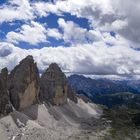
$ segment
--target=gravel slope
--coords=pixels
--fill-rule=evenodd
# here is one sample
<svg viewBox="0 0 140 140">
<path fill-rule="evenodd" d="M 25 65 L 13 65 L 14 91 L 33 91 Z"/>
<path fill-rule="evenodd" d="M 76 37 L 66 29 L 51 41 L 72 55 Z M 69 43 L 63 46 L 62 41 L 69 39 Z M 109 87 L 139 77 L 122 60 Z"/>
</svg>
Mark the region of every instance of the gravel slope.
<svg viewBox="0 0 140 140">
<path fill-rule="evenodd" d="M 53 106 L 45 104 L 31 106 L 31 107 L 21 112 L 19 112 L 15 111 L 8 116 L 1 119 L 0 122 L 0 140 L 87 140 L 85 139 L 92 140 L 102 140 L 102 138 L 106 132 L 107 130 L 105 127 L 104 122 L 100 118 L 102 111 L 97 105 L 90 103 L 85 103 L 82 99 L 78 99 L 78 103 L 76 104 L 73 102 L 68 100 L 68 104 L 61 106 Z"/>
</svg>

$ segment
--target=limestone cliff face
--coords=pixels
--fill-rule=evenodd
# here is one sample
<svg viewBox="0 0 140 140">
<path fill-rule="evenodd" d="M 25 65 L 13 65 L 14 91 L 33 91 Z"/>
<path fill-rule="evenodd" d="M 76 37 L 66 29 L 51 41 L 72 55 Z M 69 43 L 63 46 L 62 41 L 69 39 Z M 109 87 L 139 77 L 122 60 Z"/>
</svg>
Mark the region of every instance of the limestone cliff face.
<svg viewBox="0 0 140 140">
<path fill-rule="evenodd" d="M 10 103 L 9 95 L 7 87 L 7 84 L 8 72 L 7 68 L 6 68 L 2 69 L 2 70 L 0 74 L 0 116 L 6 115 L 12 111 L 12 107 Z"/>
<path fill-rule="evenodd" d="M 54 105 L 62 105 L 67 103 L 67 101 L 68 97 L 71 101 L 77 102 L 77 98 L 74 91 L 72 89 L 68 84 L 67 79 L 65 75 L 56 63 L 51 64 L 44 74 L 43 73 L 40 79 L 38 69 L 35 62 L 34 64 L 33 56 L 28 56 L 20 62 L 11 72 L 8 76 L 8 72 L 7 68 L 3 69 L 1 73 L 0 74 L 0 116 L 6 115 L 12 111 L 13 107 L 17 110 L 21 110 L 39 102 L 39 97 L 42 102 L 45 101 L 46 103 L 50 103 Z"/>
<path fill-rule="evenodd" d="M 77 103 L 77 97 L 75 91 L 70 87 L 72 86 L 68 85 L 67 92 L 67 96 L 68 98 L 76 103 Z"/>
<path fill-rule="evenodd" d="M 68 94 L 70 98 L 70 93 L 69 89 L 70 89 L 68 84 L 67 79 L 65 75 L 61 70 L 57 64 L 56 63 L 52 63 L 54 64 L 51 64 L 44 74 L 42 74 L 40 82 L 41 83 L 40 92 L 40 100 L 42 101 L 49 102 L 54 105 L 62 105 L 66 103 L 67 103 Z M 71 94 L 73 94 L 72 92 Z M 72 97 L 71 99 L 73 99 Z"/>
<path fill-rule="evenodd" d="M 10 98 L 11 102 L 15 108 L 15 109 L 20 110 L 30 106 L 30 105 L 34 104 L 38 102 L 39 84 L 39 73 L 37 68 L 36 63 L 35 64 L 32 56 L 28 56 L 20 62 L 20 64 L 15 67 L 13 71 L 12 69 L 10 76 L 9 77 L 9 88 Z"/>
<path fill-rule="evenodd" d="M 53 65 L 52 63 L 43 75 L 42 73 L 40 84 L 41 82 L 40 93 L 40 97 L 41 101 L 44 101 L 49 102 L 55 105 L 61 105 L 66 103 L 67 101 L 67 83 L 65 75 L 63 74 L 61 70 L 58 66 L 57 64 L 53 63 Z"/>
</svg>

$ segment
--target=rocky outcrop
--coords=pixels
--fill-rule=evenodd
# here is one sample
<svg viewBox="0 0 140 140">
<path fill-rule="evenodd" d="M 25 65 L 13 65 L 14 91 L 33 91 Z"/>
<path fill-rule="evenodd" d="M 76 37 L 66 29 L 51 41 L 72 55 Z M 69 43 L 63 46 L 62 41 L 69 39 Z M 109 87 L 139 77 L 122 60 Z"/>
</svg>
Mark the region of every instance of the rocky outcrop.
<svg viewBox="0 0 140 140">
<path fill-rule="evenodd" d="M 53 63 L 53 65 L 52 63 L 43 75 L 42 73 L 40 84 L 41 82 L 40 89 L 40 97 L 41 101 L 44 101 L 49 102 L 55 105 L 61 105 L 66 103 L 67 101 L 67 83 L 66 78 L 64 74 L 58 66 L 57 64 Z"/>
<path fill-rule="evenodd" d="M 6 68 L 2 69 L 2 70 L 0 74 L 0 116 L 6 115 L 12 111 L 12 107 L 10 103 L 9 94 L 7 88 L 7 84 L 8 72 L 7 68 Z"/>
<path fill-rule="evenodd" d="M 67 96 L 68 98 L 76 103 L 77 103 L 77 98 L 76 93 L 68 83 L 67 94 Z"/>
<path fill-rule="evenodd" d="M 15 108 L 15 109 L 20 110 L 30 106 L 30 105 L 34 104 L 38 102 L 39 84 L 39 73 L 37 68 L 36 63 L 35 64 L 32 56 L 28 56 L 20 62 L 20 64 L 15 67 L 13 71 L 12 69 L 10 76 L 9 77 L 9 88 L 10 98 L 11 102 Z"/>
<path fill-rule="evenodd" d="M 57 64 L 56 63 L 52 63 L 54 64 L 51 64 L 44 74 L 42 74 L 40 82 L 41 83 L 40 88 L 40 100 L 42 101 L 49 102 L 54 105 L 62 105 L 66 103 L 67 103 L 67 99 L 68 97 L 73 100 L 75 100 L 75 98 L 76 98 L 74 93 L 73 92 L 70 88 L 68 84 L 67 79 L 65 75 L 61 70 Z"/>
<path fill-rule="evenodd" d="M 10 112 L 11 112 L 13 107 L 17 110 L 22 110 L 30 106 L 39 102 L 39 97 L 42 102 L 45 101 L 46 103 L 50 103 L 53 105 L 62 105 L 67 103 L 67 101 L 68 97 L 71 101 L 77 102 L 77 98 L 75 93 L 70 86 L 67 81 L 65 74 L 64 74 L 56 63 L 51 64 L 44 74 L 43 73 L 40 79 L 38 69 L 35 62 L 34 61 L 32 56 L 28 56 L 20 62 L 11 72 L 8 76 L 8 71 L 6 68 L 1 71 L 0 78 L 0 114 L 4 115 Z"/>
</svg>

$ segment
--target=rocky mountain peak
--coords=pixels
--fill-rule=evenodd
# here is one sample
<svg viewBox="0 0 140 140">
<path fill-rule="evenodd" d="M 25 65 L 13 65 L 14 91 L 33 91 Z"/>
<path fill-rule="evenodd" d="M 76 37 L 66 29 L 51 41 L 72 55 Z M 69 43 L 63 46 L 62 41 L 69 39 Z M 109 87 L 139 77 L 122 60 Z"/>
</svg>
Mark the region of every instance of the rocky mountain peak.
<svg viewBox="0 0 140 140">
<path fill-rule="evenodd" d="M 13 107 L 17 110 L 22 110 L 29 107 L 34 104 L 38 103 L 40 98 L 40 101 L 45 101 L 46 103 L 50 103 L 53 105 L 63 105 L 67 103 L 67 98 L 75 102 L 77 102 L 77 98 L 74 91 L 73 90 L 68 83 L 65 75 L 62 71 L 60 67 L 55 63 L 50 64 L 49 68 L 42 74 L 41 79 L 39 76 L 39 72 L 36 64 L 34 61 L 33 57 L 29 55 L 24 59 L 11 71 L 9 75 L 8 76 L 8 72 L 7 68 L 2 69 L 2 70 L 0 74 L 0 97 L 1 95 L 0 104 L 0 114 L 6 114 L 12 111 L 12 107 Z"/>
<path fill-rule="evenodd" d="M 58 81 L 59 79 L 57 78 L 61 78 L 61 81 L 63 78 L 63 82 L 66 82 L 66 77 L 64 73 L 63 73 L 61 69 L 56 63 L 51 63 L 53 64 L 50 64 L 48 69 L 46 70 L 44 74 L 46 75 L 47 74 L 48 79 L 50 76 L 50 78 Z"/>
<path fill-rule="evenodd" d="M 1 70 L 0 77 L 0 116 L 5 115 L 12 111 L 12 108 L 10 102 L 9 95 L 7 87 L 7 84 L 8 72 L 7 68 L 5 68 Z"/>
<path fill-rule="evenodd" d="M 49 67 L 41 77 L 41 84 L 40 99 L 44 101 L 49 102 L 52 104 L 57 105 L 61 105 L 66 103 L 67 101 L 67 82 L 66 78 L 64 74 L 56 63 L 54 63 L 49 66 Z"/>
<path fill-rule="evenodd" d="M 11 72 L 10 76 L 9 77 L 9 89 L 11 101 L 14 107 L 18 110 L 23 109 L 33 104 L 38 102 L 39 84 L 39 74 L 38 69 L 36 65 L 36 63 L 34 63 L 34 60 L 32 56 L 28 56 L 20 62 Z"/>
<path fill-rule="evenodd" d="M 29 55 L 27 57 L 20 61 L 20 64 L 30 62 L 34 62 L 33 56 Z"/>
<path fill-rule="evenodd" d="M 3 68 L 1 71 L 1 72 L 0 76 L 2 80 L 3 80 L 5 85 L 7 85 L 8 72 L 8 69 L 7 68 Z"/>
<path fill-rule="evenodd" d="M 52 63 L 49 65 L 49 69 L 52 69 L 61 71 L 61 70 L 57 63 Z"/>
<path fill-rule="evenodd" d="M 67 103 L 68 94 L 69 96 L 71 92 L 71 95 L 73 95 L 72 90 L 70 89 L 68 84 L 67 79 L 65 75 L 61 70 L 61 68 L 55 63 L 51 63 L 49 67 L 41 77 L 41 84 L 40 95 L 40 99 L 43 101 L 50 102 L 51 104 L 58 105 L 62 105 L 66 103 Z M 74 98 L 69 98 L 72 99 Z M 70 90 L 71 90 L 71 91 L 68 91 Z"/>
</svg>

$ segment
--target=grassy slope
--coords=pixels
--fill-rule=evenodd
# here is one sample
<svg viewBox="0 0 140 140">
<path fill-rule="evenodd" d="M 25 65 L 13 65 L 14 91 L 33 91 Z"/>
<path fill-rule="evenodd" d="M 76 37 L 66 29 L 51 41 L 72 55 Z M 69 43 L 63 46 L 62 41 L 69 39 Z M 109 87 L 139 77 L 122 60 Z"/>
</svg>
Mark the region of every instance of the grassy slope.
<svg viewBox="0 0 140 140">
<path fill-rule="evenodd" d="M 135 124 L 134 121 L 135 116 L 140 113 L 140 110 L 129 108 L 125 106 L 120 106 L 122 107 L 117 107 L 110 109 L 104 109 L 104 116 L 102 116 L 112 121 L 111 124 L 112 128 L 110 130 L 110 134 L 105 137 L 105 140 L 140 140 L 140 126 Z"/>
</svg>

